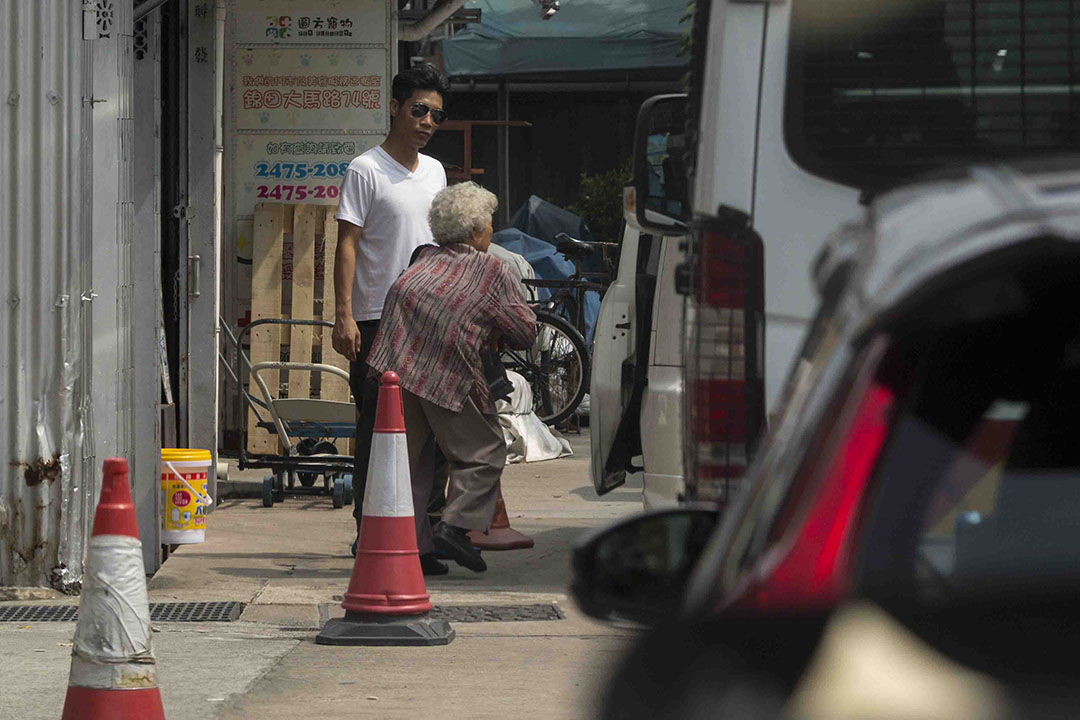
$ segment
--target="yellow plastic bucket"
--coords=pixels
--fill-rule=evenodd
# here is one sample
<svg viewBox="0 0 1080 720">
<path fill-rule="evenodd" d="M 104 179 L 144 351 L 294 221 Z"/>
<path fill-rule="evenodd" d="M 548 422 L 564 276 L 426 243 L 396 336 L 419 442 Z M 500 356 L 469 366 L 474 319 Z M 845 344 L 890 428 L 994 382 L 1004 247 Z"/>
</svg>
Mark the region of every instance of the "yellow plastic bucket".
<svg viewBox="0 0 1080 720">
<path fill-rule="evenodd" d="M 212 464 L 211 454 L 208 450 L 167 448 L 161 450 L 161 493 L 163 514 L 161 544 L 187 544 L 203 542 L 205 538 L 205 525 L 206 509 L 214 502 L 206 492 L 208 473 Z"/>
</svg>

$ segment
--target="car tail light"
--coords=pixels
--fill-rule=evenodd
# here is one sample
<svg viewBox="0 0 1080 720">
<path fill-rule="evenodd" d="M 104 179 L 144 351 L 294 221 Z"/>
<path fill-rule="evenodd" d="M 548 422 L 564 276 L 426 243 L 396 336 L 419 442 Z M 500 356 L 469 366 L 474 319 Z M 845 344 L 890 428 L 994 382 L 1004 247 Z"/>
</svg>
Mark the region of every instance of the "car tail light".
<svg viewBox="0 0 1080 720">
<path fill-rule="evenodd" d="M 742 478 L 764 425 L 763 344 L 763 275 L 761 238 L 748 226 L 748 215 L 724 208 L 718 217 L 695 222 L 690 276 L 692 301 L 687 313 L 687 339 L 685 373 L 687 499 L 726 503 Z"/>
<path fill-rule="evenodd" d="M 805 476 L 795 483 L 805 483 L 803 492 L 792 495 L 803 507 L 754 569 L 746 592 L 739 593 L 735 606 L 757 610 L 799 611 L 832 607 L 848 592 L 853 539 L 866 491 L 889 430 L 888 420 L 896 400 L 896 389 L 881 381 L 876 373 L 886 345 L 883 337 L 869 347 L 864 356 L 867 365 L 852 384 L 833 425 L 822 429 L 823 452 L 808 453 L 809 465 L 799 472 Z"/>
</svg>

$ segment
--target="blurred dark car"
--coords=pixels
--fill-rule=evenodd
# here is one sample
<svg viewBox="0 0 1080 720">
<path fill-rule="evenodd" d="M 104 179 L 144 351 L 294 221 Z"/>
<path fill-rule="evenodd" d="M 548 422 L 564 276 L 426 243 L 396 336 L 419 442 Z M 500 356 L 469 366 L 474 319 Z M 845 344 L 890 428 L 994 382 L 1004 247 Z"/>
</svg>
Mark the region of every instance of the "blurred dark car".
<svg viewBox="0 0 1080 720">
<path fill-rule="evenodd" d="M 634 517 L 584 538 L 575 551 L 574 594 L 585 611 L 599 618 L 623 617 L 653 626 L 614 674 L 604 702 L 604 717 L 764 717 L 778 714 L 807 668 L 835 609 L 853 600 L 871 601 L 944 658 L 995 680 L 1009 699 L 1008 714 L 1041 716 L 1078 708 L 1080 629 L 1080 162 L 982 167 L 884 194 L 869 206 L 864 223 L 843 228 L 833 236 L 813 269 L 821 300 L 819 311 L 787 384 L 781 408 L 740 492 L 717 526 L 715 507 L 684 508 Z"/>
</svg>

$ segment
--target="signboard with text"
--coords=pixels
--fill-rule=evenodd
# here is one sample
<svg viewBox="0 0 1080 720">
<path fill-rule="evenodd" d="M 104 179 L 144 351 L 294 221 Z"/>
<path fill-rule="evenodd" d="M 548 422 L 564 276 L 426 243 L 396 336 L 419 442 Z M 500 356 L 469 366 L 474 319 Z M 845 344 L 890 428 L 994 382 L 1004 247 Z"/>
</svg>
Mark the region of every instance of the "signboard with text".
<svg viewBox="0 0 1080 720">
<path fill-rule="evenodd" d="M 225 142 L 223 230 L 228 236 L 224 253 L 228 293 L 223 310 L 232 323 L 242 324 L 251 306 L 252 223 L 257 202 L 336 205 L 345 168 L 352 159 L 381 142 L 389 129 L 388 105 L 396 45 L 396 0 L 227 0 Z M 287 228 L 282 259 L 287 274 L 290 265 L 291 234 Z"/>
<path fill-rule="evenodd" d="M 244 135 L 236 144 L 235 172 L 245 180 L 236 188 L 238 205 L 251 208 L 258 202 L 279 202 L 329 204 L 336 204 L 342 176 L 349 163 L 353 158 L 374 146 L 381 140 L 381 136 L 299 135 L 282 133 L 271 135 Z"/>
<path fill-rule="evenodd" d="M 315 52 L 300 49 L 258 48 L 239 51 L 234 82 L 234 115 L 236 130 L 330 129 L 345 131 L 383 131 L 386 123 L 387 81 L 385 70 L 385 50 L 342 50 Z"/>
<path fill-rule="evenodd" d="M 387 8 L 385 0 L 306 0 L 300 3 L 290 0 L 258 0 L 258 2 L 239 2 L 236 11 L 237 22 L 236 43 L 248 45 L 265 44 L 290 45 L 337 44 L 382 44 L 386 42 Z"/>
</svg>

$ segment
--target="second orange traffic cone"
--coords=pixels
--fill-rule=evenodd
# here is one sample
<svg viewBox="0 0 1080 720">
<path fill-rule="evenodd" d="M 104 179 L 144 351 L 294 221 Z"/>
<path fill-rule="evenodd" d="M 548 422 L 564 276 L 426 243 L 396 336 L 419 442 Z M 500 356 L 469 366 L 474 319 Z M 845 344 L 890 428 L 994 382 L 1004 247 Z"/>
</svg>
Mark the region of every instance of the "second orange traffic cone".
<svg viewBox="0 0 1080 720">
<path fill-rule="evenodd" d="M 141 544 L 138 535 L 135 512 L 129 487 L 127 461 L 121 458 L 107 458 L 104 463 L 104 479 L 88 548 L 67 693 L 62 720 L 164 720 L 164 712 L 156 679 L 155 660 L 152 652 L 150 617 Z"/>
<path fill-rule="evenodd" d="M 445 620 L 430 620 L 425 616 L 432 608 L 420 565 L 413 514 L 411 483 L 399 378 L 394 372 L 385 372 L 381 379 L 367 478 L 359 540 L 352 575 L 342 605 L 346 612 L 345 617 L 331 619 L 316 638 L 316 643 L 334 645 L 446 645 L 454 638 L 455 632 Z"/>
<path fill-rule="evenodd" d="M 487 533 L 476 530 L 469 531 L 468 535 L 474 546 L 480 550 L 501 551 L 532 548 L 535 544 L 532 539 L 511 527 L 500 485 L 494 513 L 491 525 Z"/>
</svg>

